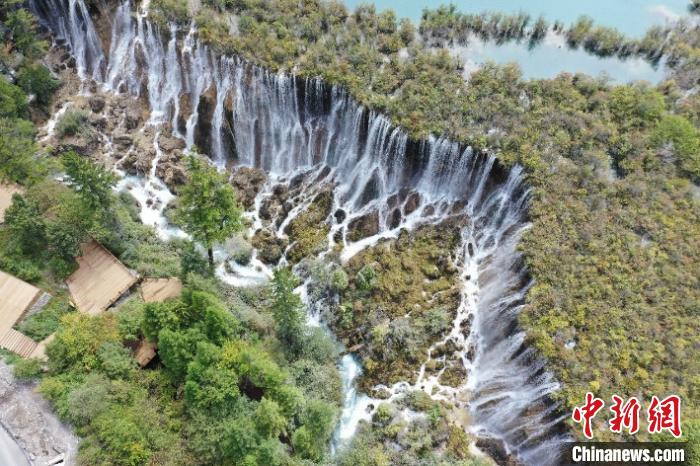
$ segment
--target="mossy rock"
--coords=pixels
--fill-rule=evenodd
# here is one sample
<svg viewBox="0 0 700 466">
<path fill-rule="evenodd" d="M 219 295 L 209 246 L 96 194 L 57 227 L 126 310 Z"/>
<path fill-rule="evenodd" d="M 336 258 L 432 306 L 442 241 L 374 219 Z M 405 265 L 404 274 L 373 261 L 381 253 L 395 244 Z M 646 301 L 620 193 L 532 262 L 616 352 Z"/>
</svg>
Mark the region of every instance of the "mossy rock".
<svg viewBox="0 0 700 466">
<path fill-rule="evenodd" d="M 341 303 L 352 303 L 353 319 L 353 328 L 341 327 L 339 320 L 330 324 L 350 345 L 365 343 L 360 354 L 367 360 L 361 386 L 370 387 L 378 383 L 393 383 L 405 380 L 413 381 L 421 364 L 426 360 L 428 348 L 443 336 L 427 329 L 435 309 L 441 309 L 446 320 L 452 320 L 459 304 L 459 274 L 451 259 L 461 241 L 459 220 L 451 219 L 437 225 L 424 225 L 412 232 L 402 231 L 397 239 L 383 241 L 359 253 L 348 262 L 347 267 L 350 285 L 341 295 Z M 380 321 L 388 325 L 388 331 L 380 339 L 373 330 Z M 374 276 L 368 281 L 368 268 Z"/>
</svg>

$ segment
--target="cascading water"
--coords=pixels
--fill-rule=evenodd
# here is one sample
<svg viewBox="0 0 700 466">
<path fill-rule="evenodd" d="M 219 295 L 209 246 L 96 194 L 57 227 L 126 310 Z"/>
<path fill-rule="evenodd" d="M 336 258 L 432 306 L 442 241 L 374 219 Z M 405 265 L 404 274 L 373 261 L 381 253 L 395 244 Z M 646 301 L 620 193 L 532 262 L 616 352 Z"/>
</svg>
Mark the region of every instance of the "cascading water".
<svg viewBox="0 0 700 466">
<path fill-rule="evenodd" d="M 180 135 L 189 146 L 198 145 L 221 167 L 228 161 L 263 169 L 278 178 L 305 170 L 333 183 L 333 209 L 345 215 L 330 218 L 329 249 L 341 242 L 343 261 L 383 238 L 396 238 L 402 229 L 412 230 L 419 224 L 440 222 L 455 213 L 465 218 L 462 234 L 463 241 L 456 260 L 461 269 L 462 293 L 452 330 L 444 337 L 456 343 L 468 377 L 460 388 L 440 386 L 437 375 L 426 376 L 424 364 L 414 385 L 404 381 L 388 389 L 394 397 L 409 388 L 424 390 L 435 398 L 449 400 L 469 412 L 471 430 L 479 436 L 502 440 L 508 452 L 527 464 L 555 464 L 559 447 L 566 438 L 556 406 L 548 397 L 559 386 L 532 349 L 527 348 L 516 321 L 530 283 L 516 245 L 526 225 L 527 194 L 519 167 L 506 172 L 493 157 L 473 154 L 471 150 L 447 139 L 431 137 L 416 143 L 386 118 L 359 105 L 341 88 L 326 85 L 320 80 L 273 73 L 234 57 L 218 57 L 197 40 L 196 29 L 160 31 L 143 13 L 133 16 L 131 3 L 126 1 L 115 11 L 109 56 L 105 59 L 83 0 L 32 0 L 32 8 L 43 23 L 78 56 L 80 76 L 91 77 L 113 92 L 132 94 L 149 100 L 152 125 L 171 124 L 174 134 Z M 347 395 L 338 438 L 351 436 L 359 419 L 366 416 L 367 397 L 355 396 L 353 382 L 360 368 L 352 357 L 342 359 Z M 379 212 L 379 232 L 351 243 L 346 236 L 349 223 L 372 211 Z M 417 208 L 408 209 L 408 194 L 418 198 Z M 286 222 L 303 208 L 299 207 L 288 212 Z M 254 209 L 259 210 L 262 191 L 256 200 Z"/>
</svg>

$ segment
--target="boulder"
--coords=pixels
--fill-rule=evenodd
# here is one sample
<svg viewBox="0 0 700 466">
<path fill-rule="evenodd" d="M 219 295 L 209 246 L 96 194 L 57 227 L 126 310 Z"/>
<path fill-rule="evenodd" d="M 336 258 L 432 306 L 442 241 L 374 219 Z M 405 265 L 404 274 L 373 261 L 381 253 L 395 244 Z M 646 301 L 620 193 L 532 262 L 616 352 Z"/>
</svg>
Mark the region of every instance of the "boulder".
<svg viewBox="0 0 700 466">
<path fill-rule="evenodd" d="M 278 263 L 282 256 L 286 248 L 288 243 L 286 239 L 278 237 L 268 230 L 258 230 L 254 235 L 251 241 L 252 245 L 258 250 L 258 258 L 264 263 L 273 265 Z"/>
<path fill-rule="evenodd" d="M 95 96 L 90 97 L 89 101 L 89 105 L 93 113 L 101 113 L 105 106 L 105 100 L 103 97 L 95 95 Z"/>
<path fill-rule="evenodd" d="M 155 173 L 166 185 L 170 190 L 177 193 L 182 185 L 184 185 L 187 181 L 187 176 L 186 171 L 183 165 L 183 159 L 182 154 L 178 151 L 177 151 L 164 155 L 160 160 Z"/>
<path fill-rule="evenodd" d="M 376 235 L 379 231 L 379 215 L 376 210 L 352 220 L 348 226 L 349 229 L 348 234 L 348 239 L 353 242 L 371 236 Z"/>
<path fill-rule="evenodd" d="M 233 172 L 231 179 L 231 183 L 235 190 L 239 200 L 247 210 L 253 206 L 255 198 L 260 191 L 267 178 L 265 172 L 259 169 L 251 167 L 237 167 Z"/>
<path fill-rule="evenodd" d="M 158 141 L 158 143 L 161 149 L 166 152 L 170 152 L 176 150 L 180 150 L 185 149 L 186 145 L 185 141 L 180 138 L 173 136 L 161 136 Z"/>
</svg>

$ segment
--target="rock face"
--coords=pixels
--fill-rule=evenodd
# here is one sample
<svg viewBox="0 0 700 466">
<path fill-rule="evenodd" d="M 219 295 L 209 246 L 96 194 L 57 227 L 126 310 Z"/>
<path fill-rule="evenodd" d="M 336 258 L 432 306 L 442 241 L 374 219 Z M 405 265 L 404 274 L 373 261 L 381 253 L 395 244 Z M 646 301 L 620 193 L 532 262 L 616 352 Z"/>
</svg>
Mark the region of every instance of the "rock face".
<svg viewBox="0 0 700 466">
<path fill-rule="evenodd" d="M 281 258 L 288 243 L 286 239 L 276 237 L 273 233 L 266 229 L 257 231 L 252 239 L 251 243 L 258 251 L 258 256 L 261 261 L 267 264 L 277 264 Z"/>
<path fill-rule="evenodd" d="M 351 221 L 349 225 L 348 239 L 351 241 L 357 241 L 361 239 L 375 235 L 379 232 L 380 225 L 379 224 L 379 216 L 378 211 L 375 210 L 363 216 Z"/>
<path fill-rule="evenodd" d="M 260 191 L 267 178 L 266 174 L 260 169 L 249 167 L 237 167 L 233 173 L 231 179 L 231 183 L 237 194 L 237 198 L 247 210 L 252 207 L 256 196 Z"/>
<path fill-rule="evenodd" d="M 181 151 L 173 151 L 163 155 L 156 169 L 156 176 L 160 178 L 168 187 L 172 191 L 177 193 L 182 185 L 186 184 L 187 178 L 186 171 L 183 165 L 183 159 Z"/>
<path fill-rule="evenodd" d="M 74 465 L 77 452 L 78 440 L 70 428 L 61 423 L 48 404 L 34 389 L 36 385 L 19 383 L 12 375 L 11 367 L 0 360 L 0 423 L 15 440 L 24 451 L 27 457 L 33 464 L 42 465 L 61 454 L 65 454 L 65 465 Z"/>
</svg>

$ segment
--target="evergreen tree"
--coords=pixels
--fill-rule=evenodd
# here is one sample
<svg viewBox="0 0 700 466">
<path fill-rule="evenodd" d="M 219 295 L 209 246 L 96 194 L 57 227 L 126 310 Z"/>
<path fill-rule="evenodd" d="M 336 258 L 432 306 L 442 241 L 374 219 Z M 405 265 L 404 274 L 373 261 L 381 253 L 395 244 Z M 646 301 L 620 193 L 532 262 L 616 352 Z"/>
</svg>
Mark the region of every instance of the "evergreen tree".
<svg viewBox="0 0 700 466">
<path fill-rule="evenodd" d="M 213 245 L 228 238 L 234 233 L 240 231 L 243 227 L 241 211 L 235 198 L 233 190 L 225 176 L 219 173 L 215 168 L 204 162 L 197 156 L 192 155 L 187 159 L 188 181 L 180 193 L 180 205 L 177 215 L 185 230 L 206 247 L 208 254 L 209 264 L 212 269 L 214 264 L 213 253 Z"/>
<path fill-rule="evenodd" d="M 79 155 L 72 150 L 63 154 L 62 161 L 67 174 L 69 178 L 68 183 L 79 195 L 90 209 L 95 212 L 104 211 L 111 205 L 111 191 L 116 182 L 116 177 L 102 166 L 95 164 L 88 159 Z"/>
<path fill-rule="evenodd" d="M 272 284 L 274 300 L 272 308 L 274 317 L 276 324 L 279 339 L 290 346 L 292 353 L 298 352 L 301 348 L 302 338 L 304 327 L 304 314 L 303 305 L 301 299 L 293 290 L 297 285 L 297 280 L 289 268 L 279 268 L 275 270 Z"/>
</svg>

